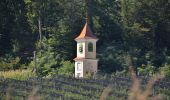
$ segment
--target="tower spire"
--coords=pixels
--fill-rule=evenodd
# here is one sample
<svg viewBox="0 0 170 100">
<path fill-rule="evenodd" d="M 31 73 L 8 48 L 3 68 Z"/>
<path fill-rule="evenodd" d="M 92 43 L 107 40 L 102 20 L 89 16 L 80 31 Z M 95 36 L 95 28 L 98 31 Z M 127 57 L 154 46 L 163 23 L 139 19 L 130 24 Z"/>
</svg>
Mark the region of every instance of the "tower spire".
<svg viewBox="0 0 170 100">
<path fill-rule="evenodd" d="M 89 16 L 87 11 L 86 13 L 86 22 L 88 25 L 89 21 Z"/>
</svg>

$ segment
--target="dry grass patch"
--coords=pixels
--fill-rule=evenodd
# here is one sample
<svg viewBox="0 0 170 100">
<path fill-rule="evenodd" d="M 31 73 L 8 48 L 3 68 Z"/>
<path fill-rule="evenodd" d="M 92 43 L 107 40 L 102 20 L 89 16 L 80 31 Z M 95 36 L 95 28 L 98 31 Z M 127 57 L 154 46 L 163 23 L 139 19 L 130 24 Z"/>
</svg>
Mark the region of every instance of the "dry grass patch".
<svg viewBox="0 0 170 100">
<path fill-rule="evenodd" d="M 133 67 L 130 67 L 131 77 L 133 82 L 132 86 L 130 90 L 130 93 L 128 97 L 128 100 L 149 100 L 147 99 L 156 100 L 163 100 L 161 96 L 160 95 L 152 96 L 151 97 L 152 91 L 153 85 L 154 85 L 157 80 L 158 82 L 158 80 L 163 78 L 164 77 L 159 74 L 154 75 L 148 82 L 144 91 L 140 88 L 141 84 L 141 80 L 140 80 L 137 78 L 135 73 L 133 69 L 131 68 Z"/>
<path fill-rule="evenodd" d="M 15 79 L 20 80 L 25 80 L 32 76 L 34 76 L 34 74 L 29 70 L 11 70 L 9 71 L 0 71 L 0 77 L 7 78 Z"/>
</svg>

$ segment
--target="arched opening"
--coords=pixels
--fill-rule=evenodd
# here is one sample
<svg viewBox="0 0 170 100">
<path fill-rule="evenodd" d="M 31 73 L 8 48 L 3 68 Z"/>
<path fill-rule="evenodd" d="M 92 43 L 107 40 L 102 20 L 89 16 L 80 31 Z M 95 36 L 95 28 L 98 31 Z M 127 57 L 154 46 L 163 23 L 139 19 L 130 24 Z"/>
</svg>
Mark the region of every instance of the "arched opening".
<svg viewBox="0 0 170 100">
<path fill-rule="evenodd" d="M 88 52 L 93 52 L 93 44 L 94 43 L 90 42 L 88 44 Z"/>
</svg>

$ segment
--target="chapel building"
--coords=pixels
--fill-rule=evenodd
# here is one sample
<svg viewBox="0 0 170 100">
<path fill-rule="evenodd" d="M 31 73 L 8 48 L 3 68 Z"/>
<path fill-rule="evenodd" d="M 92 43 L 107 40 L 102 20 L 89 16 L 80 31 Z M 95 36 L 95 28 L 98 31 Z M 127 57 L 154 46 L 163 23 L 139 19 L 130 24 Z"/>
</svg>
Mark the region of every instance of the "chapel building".
<svg viewBox="0 0 170 100">
<path fill-rule="evenodd" d="M 86 22 L 82 31 L 79 36 L 75 38 L 75 40 L 77 43 L 77 57 L 73 60 L 75 60 L 75 77 L 78 78 L 82 78 L 88 73 L 90 73 L 94 75 L 97 71 L 98 67 L 98 59 L 96 59 L 96 43 L 98 40 L 98 39 L 92 32 L 89 25 L 88 26 L 88 22 Z"/>
</svg>

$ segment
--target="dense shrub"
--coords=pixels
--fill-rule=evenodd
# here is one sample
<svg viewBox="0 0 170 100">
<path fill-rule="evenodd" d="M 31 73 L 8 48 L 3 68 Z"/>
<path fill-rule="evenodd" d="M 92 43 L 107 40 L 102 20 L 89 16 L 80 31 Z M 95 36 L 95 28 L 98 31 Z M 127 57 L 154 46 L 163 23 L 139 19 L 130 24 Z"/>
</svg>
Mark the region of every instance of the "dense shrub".
<svg viewBox="0 0 170 100">
<path fill-rule="evenodd" d="M 7 70 L 14 69 L 18 69 L 19 67 L 20 58 L 18 57 L 13 57 L 9 55 L 7 55 L 3 57 L 0 57 L 0 70 Z"/>
<path fill-rule="evenodd" d="M 69 62 L 71 61 L 66 61 L 62 60 L 61 62 L 61 66 L 58 70 L 58 74 L 64 74 L 62 75 L 72 76 L 74 73 L 74 63 Z"/>
<path fill-rule="evenodd" d="M 33 59 L 33 61 L 31 61 L 30 65 L 29 65 L 31 70 L 33 70 L 36 65 L 36 71 L 38 76 L 46 76 L 50 74 L 56 67 L 57 62 L 55 58 L 54 53 L 52 52 L 46 51 L 48 52 L 38 52 L 36 60 L 36 63 Z"/>
<path fill-rule="evenodd" d="M 169 77 L 170 79 L 170 64 L 165 64 L 164 66 L 160 68 L 161 72 L 161 74 L 165 75 L 165 77 Z"/>
<path fill-rule="evenodd" d="M 141 75 L 151 75 L 152 76 L 156 71 L 155 65 L 154 67 L 152 64 L 149 64 L 145 65 L 143 63 L 141 67 L 138 67 L 138 74 Z"/>
</svg>

